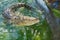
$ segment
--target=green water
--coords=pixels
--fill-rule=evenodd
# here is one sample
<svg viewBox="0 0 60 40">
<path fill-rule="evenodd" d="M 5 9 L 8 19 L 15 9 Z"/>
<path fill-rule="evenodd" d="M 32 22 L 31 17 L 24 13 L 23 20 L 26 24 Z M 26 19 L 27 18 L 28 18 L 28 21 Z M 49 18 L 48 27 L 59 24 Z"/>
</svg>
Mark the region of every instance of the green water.
<svg viewBox="0 0 60 40">
<path fill-rule="evenodd" d="M 40 12 L 37 11 L 35 12 L 32 11 L 32 12 L 25 9 L 21 11 L 21 8 L 20 11 L 21 12 L 25 15 L 36 17 L 36 18 L 39 17 L 40 21 L 39 23 L 29 26 L 25 26 L 21 27 L 22 26 L 17 26 L 6 24 L 4 24 L 4 20 L 2 15 L 3 11 L 3 10 L 7 8 L 13 4 L 18 3 L 18 0 L 0 0 L 0 40 L 51 40 L 51 31 L 48 24 L 47 23 L 45 19 Z M 31 3 L 33 7 L 34 7 L 33 3 L 35 2 L 32 3 L 32 1 L 28 2 L 27 0 L 27 4 L 30 3 Z"/>
</svg>

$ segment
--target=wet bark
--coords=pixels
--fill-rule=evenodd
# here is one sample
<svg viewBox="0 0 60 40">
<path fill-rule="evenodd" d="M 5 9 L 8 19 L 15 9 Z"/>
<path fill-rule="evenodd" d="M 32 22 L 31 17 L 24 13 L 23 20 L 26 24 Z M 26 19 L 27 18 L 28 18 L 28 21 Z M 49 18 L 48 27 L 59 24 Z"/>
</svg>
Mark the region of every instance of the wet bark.
<svg viewBox="0 0 60 40">
<path fill-rule="evenodd" d="M 52 40 L 60 40 L 60 26 L 59 22 L 60 20 L 55 17 L 53 13 L 48 6 L 47 9 L 42 6 L 44 4 L 40 4 L 40 1 L 36 0 L 35 0 L 38 7 L 39 7 L 44 11 L 44 15 L 48 23 L 49 24 L 53 35 L 52 36 Z"/>
</svg>

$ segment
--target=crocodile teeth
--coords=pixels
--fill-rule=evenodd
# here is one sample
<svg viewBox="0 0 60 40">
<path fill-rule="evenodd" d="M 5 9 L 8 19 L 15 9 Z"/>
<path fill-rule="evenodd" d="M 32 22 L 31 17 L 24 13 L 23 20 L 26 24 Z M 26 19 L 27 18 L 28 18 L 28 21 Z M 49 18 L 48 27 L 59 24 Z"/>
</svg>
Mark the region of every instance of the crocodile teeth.
<svg viewBox="0 0 60 40">
<path fill-rule="evenodd" d="M 27 26 L 35 24 L 39 22 L 39 19 L 37 18 L 26 16 L 21 17 L 23 18 L 23 20 L 19 22 L 18 23 L 17 25 L 23 26 Z"/>
</svg>

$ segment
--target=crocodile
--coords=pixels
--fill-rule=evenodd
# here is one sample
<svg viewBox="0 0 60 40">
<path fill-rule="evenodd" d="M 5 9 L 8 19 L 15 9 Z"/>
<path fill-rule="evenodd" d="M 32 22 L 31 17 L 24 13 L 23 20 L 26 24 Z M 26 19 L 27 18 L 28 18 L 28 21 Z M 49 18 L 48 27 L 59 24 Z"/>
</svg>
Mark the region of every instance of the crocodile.
<svg viewBox="0 0 60 40">
<path fill-rule="evenodd" d="M 29 26 L 34 24 L 39 23 L 39 18 L 32 17 L 23 15 L 22 13 L 16 12 L 15 13 L 16 9 L 17 8 L 24 7 L 30 10 L 33 8 L 23 3 L 18 3 L 14 5 L 13 5 L 6 9 L 4 11 L 2 15 L 6 21 L 6 22 L 10 23 L 21 26 Z"/>
</svg>

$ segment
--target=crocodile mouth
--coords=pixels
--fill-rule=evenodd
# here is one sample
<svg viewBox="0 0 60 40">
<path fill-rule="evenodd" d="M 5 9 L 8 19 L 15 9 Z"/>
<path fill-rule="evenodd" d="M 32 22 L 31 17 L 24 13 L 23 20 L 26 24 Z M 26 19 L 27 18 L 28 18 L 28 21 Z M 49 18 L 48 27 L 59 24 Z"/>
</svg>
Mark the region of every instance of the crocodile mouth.
<svg viewBox="0 0 60 40">
<path fill-rule="evenodd" d="M 15 8 L 19 8 L 19 7 L 26 7 L 27 9 L 30 9 L 31 11 L 32 7 L 29 6 L 23 3 L 17 3 L 16 5 L 12 5 L 10 8 L 7 8 L 7 10 L 4 11 L 4 13 L 2 14 L 6 21 L 6 22 L 14 24 L 14 25 L 19 25 L 19 26 L 29 26 L 35 24 L 39 22 L 39 19 L 34 17 L 26 16 L 18 12 L 15 13 Z M 17 6 L 16 6 L 17 5 Z"/>
<path fill-rule="evenodd" d="M 16 24 L 15 22 L 14 24 L 22 26 L 28 26 L 33 25 L 37 23 L 39 23 L 39 19 L 37 18 L 27 16 L 23 16 L 23 18 L 19 21 L 15 20 Z"/>
</svg>

